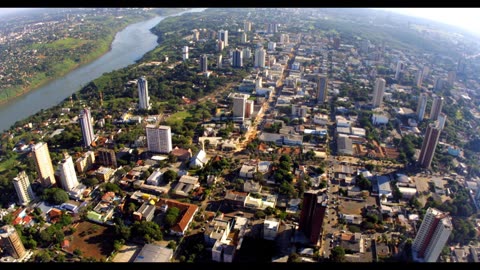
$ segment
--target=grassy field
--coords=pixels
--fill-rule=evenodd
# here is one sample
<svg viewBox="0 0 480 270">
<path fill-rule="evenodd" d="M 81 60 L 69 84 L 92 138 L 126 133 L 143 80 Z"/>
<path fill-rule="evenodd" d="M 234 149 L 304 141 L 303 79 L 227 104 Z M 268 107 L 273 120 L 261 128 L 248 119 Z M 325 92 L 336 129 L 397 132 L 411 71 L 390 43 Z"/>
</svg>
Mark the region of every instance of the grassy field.
<svg viewBox="0 0 480 270">
<path fill-rule="evenodd" d="M 62 50 L 67 49 L 69 50 L 74 49 L 83 45 L 89 42 L 91 41 L 89 41 L 80 39 L 70 38 L 65 38 L 63 39 L 58 40 L 48 43 L 37 43 L 30 45 L 30 49 L 38 49 L 45 48 L 57 50 Z"/>
<path fill-rule="evenodd" d="M 190 112 L 186 111 L 181 111 L 173 114 L 166 120 L 169 123 L 183 123 L 183 121 L 184 119 L 192 116 Z"/>
</svg>

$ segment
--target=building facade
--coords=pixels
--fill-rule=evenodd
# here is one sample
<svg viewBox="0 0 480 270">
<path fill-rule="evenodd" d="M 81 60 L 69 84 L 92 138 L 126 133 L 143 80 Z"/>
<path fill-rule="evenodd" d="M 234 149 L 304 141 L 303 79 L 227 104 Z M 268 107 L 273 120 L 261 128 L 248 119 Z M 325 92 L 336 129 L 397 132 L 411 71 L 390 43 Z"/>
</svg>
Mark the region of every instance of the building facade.
<svg viewBox="0 0 480 270">
<path fill-rule="evenodd" d="M 421 93 L 419 97 L 419 98 L 416 111 L 417 115 L 418 121 L 423 121 L 425 114 L 426 107 L 427 103 L 427 99 L 428 97 L 426 93 Z"/>
<path fill-rule="evenodd" d="M 29 202 L 35 198 L 35 195 L 32 189 L 31 184 L 29 180 L 29 178 L 25 171 L 21 171 L 17 176 L 17 177 L 13 178 L 13 182 L 17 195 L 19 199 L 19 204 L 22 205 L 28 205 Z"/>
<path fill-rule="evenodd" d="M 26 255 L 26 251 L 24 246 L 14 226 L 8 225 L 6 225 L 0 228 L 0 243 L 3 248 L 13 257 L 17 259 L 21 259 L 22 258 Z"/>
<path fill-rule="evenodd" d="M 172 149 L 172 141 L 171 130 L 170 126 L 164 126 L 146 125 L 147 144 L 148 150 L 152 152 L 159 153 L 169 153 Z"/>
<path fill-rule="evenodd" d="M 414 260 L 426 262 L 436 262 L 448 239 L 453 229 L 450 217 L 445 213 L 433 208 L 429 208 L 426 213 L 413 243 L 412 248 L 414 255 Z"/>
<path fill-rule="evenodd" d="M 318 103 L 322 103 L 326 102 L 327 98 L 327 92 L 328 80 L 326 76 L 324 75 L 320 75 L 317 79 L 317 101 Z"/>
<path fill-rule="evenodd" d="M 373 96 L 373 106 L 375 107 L 379 107 L 381 106 L 383 102 L 383 98 L 386 82 L 383 78 L 377 78 L 375 84 Z"/>
<path fill-rule="evenodd" d="M 202 55 L 200 58 L 200 64 L 201 72 L 207 72 L 208 70 L 208 59 L 207 55 Z"/>
<path fill-rule="evenodd" d="M 421 167 L 426 168 L 430 168 L 438 141 L 440 136 L 441 130 L 438 126 L 434 124 L 430 124 L 427 128 L 424 139 L 422 145 L 421 150 L 418 161 Z"/>
<path fill-rule="evenodd" d="M 57 169 L 58 175 L 60 179 L 61 184 L 64 190 L 69 191 L 73 190 L 79 184 L 77 176 L 76 177 L 75 167 L 71 156 L 67 154 L 65 154 L 63 159 L 62 160 L 59 164 Z"/>
<path fill-rule="evenodd" d="M 233 117 L 241 118 L 242 121 L 245 117 L 246 109 L 246 102 L 248 98 L 248 95 L 243 94 L 239 94 L 237 93 L 232 97 L 233 101 Z"/>
<path fill-rule="evenodd" d="M 243 51 L 237 49 L 233 52 L 232 59 L 232 66 L 235 67 L 243 67 Z"/>
<path fill-rule="evenodd" d="M 54 171 L 51 160 L 49 152 L 47 143 L 41 142 L 34 145 L 32 149 L 34 159 L 36 167 L 37 172 L 41 182 L 42 186 L 47 187 L 52 185 L 56 183 L 54 175 Z"/>
<path fill-rule="evenodd" d="M 148 82 L 145 76 L 143 76 L 137 80 L 138 89 L 139 99 L 139 109 L 143 109 L 147 110 L 151 108 L 150 103 L 150 101 L 148 89 Z"/>
<path fill-rule="evenodd" d="M 92 119 L 90 111 L 88 108 L 85 108 L 81 110 L 79 117 L 79 122 L 81 127 L 83 140 L 83 146 L 87 148 L 91 146 L 91 144 L 94 140 L 94 132 L 93 130 Z"/>
<path fill-rule="evenodd" d="M 322 230 L 323 226 L 323 222 L 325 214 L 327 207 L 327 200 L 325 194 L 318 194 L 317 191 L 306 191 L 304 195 L 299 225 L 299 230 L 302 231 L 312 244 L 317 245 L 320 239 L 320 234 Z"/>
<path fill-rule="evenodd" d="M 433 100 L 433 101 L 430 113 L 430 120 L 436 121 L 442 110 L 444 99 L 443 97 L 439 96 L 435 96 Z"/>
<path fill-rule="evenodd" d="M 262 48 L 260 48 L 255 51 L 255 62 L 254 67 L 260 68 L 264 68 L 265 66 L 265 61 L 266 53 L 264 49 Z"/>
<path fill-rule="evenodd" d="M 99 149 L 98 150 L 98 163 L 104 166 L 111 167 L 117 167 L 117 163 L 115 151 L 113 149 L 101 148 Z"/>
</svg>

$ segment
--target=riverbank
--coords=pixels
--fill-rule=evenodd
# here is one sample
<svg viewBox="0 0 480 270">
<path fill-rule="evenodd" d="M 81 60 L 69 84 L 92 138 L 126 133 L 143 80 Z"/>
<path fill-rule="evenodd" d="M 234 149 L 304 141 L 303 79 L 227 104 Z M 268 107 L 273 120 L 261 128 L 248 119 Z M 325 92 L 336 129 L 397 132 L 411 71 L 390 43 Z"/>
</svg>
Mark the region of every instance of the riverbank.
<svg viewBox="0 0 480 270">
<path fill-rule="evenodd" d="M 147 13 L 144 17 L 137 18 L 133 18 L 124 22 L 125 23 L 119 25 L 111 34 L 102 39 L 97 41 L 95 45 L 97 48 L 88 54 L 81 57 L 81 61 L 77 63 L 71 59 L 67 59 L 62 62 L 55 65 L 51 68 L 53 69 L 47 72 L 54 72 L 53 76 L 46 76 L 46 72 L 40 72 L 33 75 L 30 85 L 21 87 L 10 88 L 4 89 L 2 94 L 0 97 L 0 105 L 6 104 L 13 100 L 39 88 L 66 75 L 71 72 L 88 64 L 96 60 L 111 51 L 112 47 L 112 44 L 117 33 L 121 31 L 130 25 L 141 21 L 150 19 L 159 15 L 151 13 Z"/>
</svg>

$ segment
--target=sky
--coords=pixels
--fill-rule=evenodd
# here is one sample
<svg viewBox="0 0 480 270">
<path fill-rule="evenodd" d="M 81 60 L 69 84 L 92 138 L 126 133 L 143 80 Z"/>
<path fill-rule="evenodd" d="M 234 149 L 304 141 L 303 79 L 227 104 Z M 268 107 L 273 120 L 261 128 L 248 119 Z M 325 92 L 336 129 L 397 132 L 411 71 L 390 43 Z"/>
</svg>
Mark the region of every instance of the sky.
<svg viewBox="0 0 480 270">
<path fill-rule="evenodd" d="M 476 34 L 480 34 L 480 8 L 382 8 L 383 10 L 387 10 L 405 15 L 424 18 L 429 19 L 451 25 L 457 26 L 467 30 Z"/>
</svg>

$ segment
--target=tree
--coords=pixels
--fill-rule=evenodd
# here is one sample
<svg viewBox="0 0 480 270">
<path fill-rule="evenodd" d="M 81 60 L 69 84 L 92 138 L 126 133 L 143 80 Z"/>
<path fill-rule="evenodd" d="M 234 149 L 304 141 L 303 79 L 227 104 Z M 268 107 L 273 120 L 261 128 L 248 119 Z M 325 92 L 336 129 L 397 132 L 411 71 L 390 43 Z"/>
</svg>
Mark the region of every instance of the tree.
<svg viewBox="0 0 480 270">
<path fill-rule="evenodd" d="M 178 176 L 177 172 L 176 172 L 172 170 L 167 170 L 163 175 L 163 180 L 168 183 L 176 180 Z"/>
<path fill-rule="evenodd" d="M 159 226 L 159 225 L 154 222 L 148 221 L 143 221 L 141 222 L 135 222 L 132 228 L 132 233 L 137 237 L 142 237 L 146 241 L 144 242 L 149 242 L 153 239 L 159 241 L 163 239 L 163 235 Z"/>
<path fill-rule="evenodd" d="M 165 217 L 165 221 L 167 225 L 169 228 L 175 225 L 180 214 L 180 210 L 179 209 L 175 207 L 172 207 L 168 209 Z"/>
<path fill-rule="evenodd" d="M 334 262 L 344 262 L 345 260 L 345 249 L 340 246 L 335 246 L 331 251 L 330 259 Z"/>
<path fill-rule="evenodd" d="M 45 189 L 43 195 L 42 194 L 42 199 L 44 199 L 53 204 L 54 204 L 58 205 L 66 202 L 69 198 L 68 194 L 63 190 L 59 188 L 53 188 L 49 189 Z"/>
</svg>

